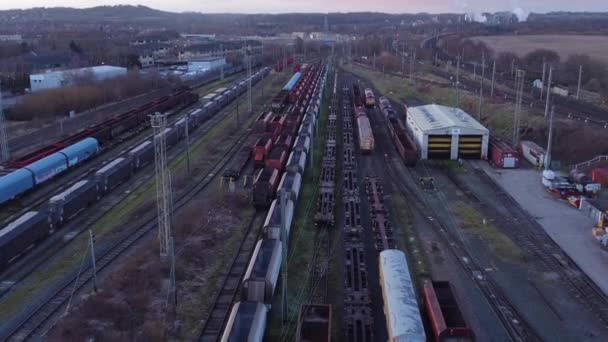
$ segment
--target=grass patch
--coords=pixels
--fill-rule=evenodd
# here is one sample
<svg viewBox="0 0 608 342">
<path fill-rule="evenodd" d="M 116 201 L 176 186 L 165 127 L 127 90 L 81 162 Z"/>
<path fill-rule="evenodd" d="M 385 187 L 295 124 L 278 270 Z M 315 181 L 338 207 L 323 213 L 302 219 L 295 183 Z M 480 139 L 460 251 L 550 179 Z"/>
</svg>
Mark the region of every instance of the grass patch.
<svg viewBox="0 0 608 342">
<path fill-rule="evenodd" d="M 450 209 L 456 216 L 460 222 L 463 229 L 467 232 L 478 236 L 488 243 L 489 248 L 503 261 L 520 262 L 524 260 L 524 255 L 522 250 L 508 237 L 499 231 L 495 225 L 489 222 L 483 223 L 484 218 L 473 208 L 461 202 L 456 202 Z"/>
<path fill-rule="evenodd" d="M 0 320 L 6 320 L 22 308 L 27 301 L 40 294 L 44 290 L 63 277 L 70 271 L 78 266 L 88 241 L 86 234 L 81 234 L 65 248 L 65 252 L 57 258 L 45 269 L 34 272 L 20 287 L 2 299 L 0 307 Z M 155 199 L 154 177 L 139 187 L 90 227 L 95 233 L 98 243 L 103 243 L 105 237 L 114 232 L 135 216 L 145 203 L 152 204 Z M 229 143 L 223 144 L 212 144 L 222 136 L 229 136 L 236 137 L 238 134 L 226 135 L 234 124 L 236 114 L 233 110 L 233 106 L 229 106 L 226 110 L 232 111 L 226 118 L 217 124 L 199 140 L 191 143 L 191 156 L 195 170 L 197 156 L 201 156 L 200 167 L 210 166 L 214 161 L 209 158 L 211 149 L 215 149 L 214 154 L 219 157 L 229 148 Z M 276 74 L 268 77 L 257 84 L 267 88 L 265 93 L 267 97 L 280 89 L 291 75 Z M 185 152 L 170 162 L 170 167 L 174 176 L 186 170 Z M 265 102 L 265 98 L 259 93 L 255 93 L 252 100 L 255 109 L 260 107 Z M 206 170 L 195 174 L 190 181 L 204 177 L 212 170 Z M 240 127 L 247 127 L 255 118 L 254 114 Z M 247 98 L 246 92 L 237 99 L 241 101 Z M 212 87 L 218 87 L 215 83 Z"/>
</svg>

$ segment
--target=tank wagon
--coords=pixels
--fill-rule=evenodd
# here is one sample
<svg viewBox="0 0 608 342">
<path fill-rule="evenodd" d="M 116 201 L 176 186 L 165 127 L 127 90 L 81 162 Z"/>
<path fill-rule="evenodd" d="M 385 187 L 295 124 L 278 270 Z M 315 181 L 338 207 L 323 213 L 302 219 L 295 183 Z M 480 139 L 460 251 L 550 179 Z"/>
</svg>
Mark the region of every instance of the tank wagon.
<svg viewBox="0 0 608 342">
<path fill-rule="evenodd" d="M 112 160 L 99 169 L 89 178 L 76 182 L 66 189 L 59 192 L 50 198 L 47 206 L 42 210 L 26 214 L 0 230 L 0 271 L 6 267 L 9 262 L 25 252 L 32 245 L 47 237 L 53 231 L 62 227 L 65 223 L 106 194 L 112 189 L 129 180 L 131 176 L 153 160 L 154 156 L 154 147 L 152 139 L 147 139 L 119 157 Z M 65 150 L 58 152 L 58 158 L 54 157 L 51 161 L 62 167 L 82 160 L 98 147 L 94 138 L 86 138 L 81 145 L 75 145 Z M 196 109 L 187 114 L 189 118 L 188 124 L 195 128 L 202 124 L 215 115 L 222 108 L 218 106 L 204 106 Z M 22 182 L 30 187 L 35 178 L 29 169 L 20 169 L 15 172 L 0 179 L 0 190 L 7 176 L 13 182 Z M 166 132 L 174 132 L 175 139 L 171 134 L 166 138 L 174 143 L 184 138 L 179 132 L 179 128 L 174 127 Z M 256 82 L 268 73 L 268 69 L 263 69 L 252 75 L 252 81 Z M 37 166 L 36 170 L 46 170 L 49 166 Z"/>
</svg>

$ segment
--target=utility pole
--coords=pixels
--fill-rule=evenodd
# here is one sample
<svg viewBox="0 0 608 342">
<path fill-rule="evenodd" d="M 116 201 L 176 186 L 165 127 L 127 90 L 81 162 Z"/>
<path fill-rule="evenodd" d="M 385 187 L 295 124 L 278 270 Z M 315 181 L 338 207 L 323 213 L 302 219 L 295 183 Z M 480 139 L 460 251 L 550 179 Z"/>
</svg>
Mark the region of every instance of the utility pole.
<svg viewBox="0 0 608 342">
<path fill-rule="evenodd" d="M 476 74 L 477 68 L 477 62 L 473 62 L 474 70 L 474 74 L 473 78 L 474 80 L 477 76 L 477 72 Z"/>
<path fill-rule="evenodd" d="M 374 51 L 373 55 L 373 59 L 372 62 L 373 66 L 373 70 L 377 69 L 376 68 L 376 54 Z"/>
<path fill-rule="evenodd" d="M 479 118 L 480 123 L 482 118 L 483 96 L 483 91 L 485 72 L 485 55 L 486 54 L 482 53 L 482 66 L 481 77 L 480 86 L 479 105 L 479 110 L 478 112 Z"/>
<path fill-rule="evenodd" d="M 189 175 L 191 170 L 190 165 L 190 149 L 189 130 L 189 115 L 188 113 L 185 117 L 185 131 L 186 149 L 187 172 Z"/>
<path fill-rule="evenodd" d="M 516 100 L 514 116 L 513 145 L 515 147 L 519 141 L 520 114 L 522 105 L 523 95 L 523 88 L 525 76 L 525 71 L 520 69 L 516 71 L 515 85 L 516 83 Z"/>
<path fill-rule="evenodd" d="M 401 60 L 401 72 L 403 77 L 405 77 L 405 71 L 404 67 L 405 57 L 405 44 L 402 49 Z"/>
<path fill-rule="evenodd" d="M 515 74 L 515 61 L 516 60 L 512 59 L 511 64 L 511 75 L 514 76 Z"/>
<path fill-rule="evenodd" d="M 97 283 L 96 266 L 96 262 L 94 246 L 95 239 L 93 231 L 89 229 L 89 239 L 91 255 L 91 259 L 93 272 L 93 287 L 95 294 L 98 290 Z"/>
<path fill-rule="evenodd" d="M 0 83 L 0 153 L 1 159 L 4 163 L 10 159 L 10 149 L 8 143 L 8 139 L 6 129 L 4 113 L 3 108 L 2 96 L 1 87 Z"/>
<path fill-rule="evenodd" d="M 545 112 L 544 116 L 546 121 L 549 112 L 550 101 L 551 93 L 552 71 L 552 66 L 549 66 L 549 73 L 547 87 L 546 103 Z"/>
<path fill-rule="evenodd" d="M 176 286 L 176 281 L 175 258 L 175 250 L 174 239 L 172 235 L 169 239 L 170 255 L 170 295 L 168 299 L 170 301 L 174 308 L 177 303 Z"/>
<path fill-rule="evenodd" d="M 490 95 L 492 100 L 494 97 L 494 91 L 495 79 L 496 63 L 494 59 L 493 64 L 492 75 L 491 90 L 491 94 Z"/>
<path fill-rule="evenodd" d="M 547 152 L 545 158 L 545 170 L 549 170 L 551 166 L 551 156 L 552 144 L 553 128 L 554 106 L 555 105 L 552 105 L 551 110 L 551 112 L 549 120 L 549 131 L 547 147 Z"/>
<path fill-rule="evenodd" d="M 542 101 L 543 97 L 543 94 L 545 82 L 546 74 L 546 62 L 544 58 L 543 57 L 543 62 L 542 79 L 542 84 L 540 88 L 540 98 Z"/>
<path fill-rule="evenodd" d="M 456 75 L 456 107 L 459 107 L 459 78 L 460 60 L 460 56 L 457 56 L 457 60 Z"/>
<path fill-rule="evenodd" d="M 582 71 L 583 73 L 582 65 L 579 66 L 578 82 L 576 98 L 578 101 L 580 97 L 581 84 L 582 78 Z"/>
<path fill-rule="evenodd" d="M 281 268 L 282 272 L 282 308 L 281 310 L 282 322 L 286 322 L 288 314 L 287 309 L 287 279 L 288 275 L 287 268 L 287 245 L 286 222 L 286 195 L 285 190 L 283 187 L 280 192 L 281 216 L 280 234 L 281 238 L 282 252 L 282 264 Z"/>
<path fill-rule="evenodd" d="M 248 95 L 249 113 L 253 112 L 252 111 L 252 78 L 252 66 L 250 46 L 249 45 L 247 50 L 248 60 Z M 287 69 L 287 65 L 285 65 L 285 69 Z"/>
<path fill-rule="evenodd" d="M 151 116 L 151 123 L 154 133 L 155 163 L 156 177 L 157 209 L 157 215 L 159 230 L 160 252 L 161 258 L 167 256 L 169 251 L 169 239 L 171 235 L 171 206 L 171 195 L 170 172 L 167 166 L 166 147 L 166 115 L 158 113 Z"/>
</svg>

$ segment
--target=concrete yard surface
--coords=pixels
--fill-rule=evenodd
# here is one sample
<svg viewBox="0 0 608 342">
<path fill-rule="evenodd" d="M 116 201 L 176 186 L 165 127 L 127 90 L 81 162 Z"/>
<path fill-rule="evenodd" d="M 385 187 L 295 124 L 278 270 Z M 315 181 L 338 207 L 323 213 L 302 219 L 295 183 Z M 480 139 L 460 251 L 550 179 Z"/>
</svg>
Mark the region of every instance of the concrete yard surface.
<svg viewBox="0 0 608 342">
<path fill-rule="evenodd" d="M 494 169 L 485 161 L 473 161 L 473 165 L 482 169 L 524 208 L 534 217 L 548 234 L 577 265 L 601 288 L 604 293 L 608 294 L 608 252 L 603 250 L 592 235 L 591 230 L 594 224 L 592 220 L 579 210 L 571 206 L 564 201 L 552 196 L 541 183 L 541 175 L 539 171 L 532 169 Z"/>
</svg>

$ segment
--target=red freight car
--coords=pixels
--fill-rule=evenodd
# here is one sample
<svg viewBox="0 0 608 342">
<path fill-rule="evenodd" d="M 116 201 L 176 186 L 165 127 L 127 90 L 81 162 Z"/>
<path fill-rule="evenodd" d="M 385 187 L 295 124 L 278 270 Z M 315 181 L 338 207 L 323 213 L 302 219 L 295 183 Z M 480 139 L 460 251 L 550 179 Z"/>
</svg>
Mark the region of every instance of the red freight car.
<svg viewBox="0 0 608 342">
<path fill-rule="evenodd" d="M 602 186 L 607 187 L 608 187 L 608 167 L 603 167 L 605 168 L 597 168 L 592 170 L 591 172 L 591 176 L 592 182 L 602 184 Z"/>
<path fill-rule="evenodd" d="M 274 145 L 275 146 L 285 147 L 287 149 L 291 149 L 294 139 L 293 140 L 293 135 L 291 135 L 287 133 L 283 133 L 275 140 Z"/>
<path fill-rule="evenodd" d="M 266 158 L 265 163 L 265 167 L 278 169 L 280 173 L 285 166 L 288 156 L 288 149 L 284 146 L 273 146 Z"/>
<path fill-rule="evenodd" d="M 474 333 L 468 326 L 459 308 L 453 293 L 449 282 L 441 281 L 434 281 L 426 280 L 424 284 L 424 295 L 425 307 L 428 314 L 432 332 L 436 342 L 455 340 L 453 339 L 458 337 L 458 341 L 474 341 L 475 337 Z"/>
<path fill-rule="evenodd" d="M 275 115 L 271 120 L 268 125 L 269 129 L 266 131 L 274 131 L 278 130 L 279 132 L 282 130 L 285 120 L 285 116 L 283 115 Z"/>
<path fill-rule="evenodd" d="M 274 198 L 280 179 L 278 170 L 273 168 L 263 168 L 258 172 L 254 178 L 253 191 L 253 202 L 254 206 L 259 207 L 265 208 L 269 206 Z"/>
<path fill-rule="evenodd" d="M 500 168 L 519 168 L 519 153 L 513 149 L 506 143 L 497 139 L 491 138 L 490 141 L 490 159 L 492 163 L 496 166 Z"/>
<path fill-rule="evenodd" d="M 264 134 L 266 135 L 261 136 L 255 144 L 253 148 L 253 153 L 254 163 L 255 167 L 263 167 L 266 155 L 269 152 L 273 145 L 273 141 L 272 136 Z"/>
<path fill-rule="evenodd" d="M 391 137 L 396 148 L 405 165 L 410 166 L 415 166 L 417 161 L 417 147 L 411 138 L 410 138 L 402 124 L 397 118 L 391 117 L 387 122 L 387 123 Z"/>
</svg>

